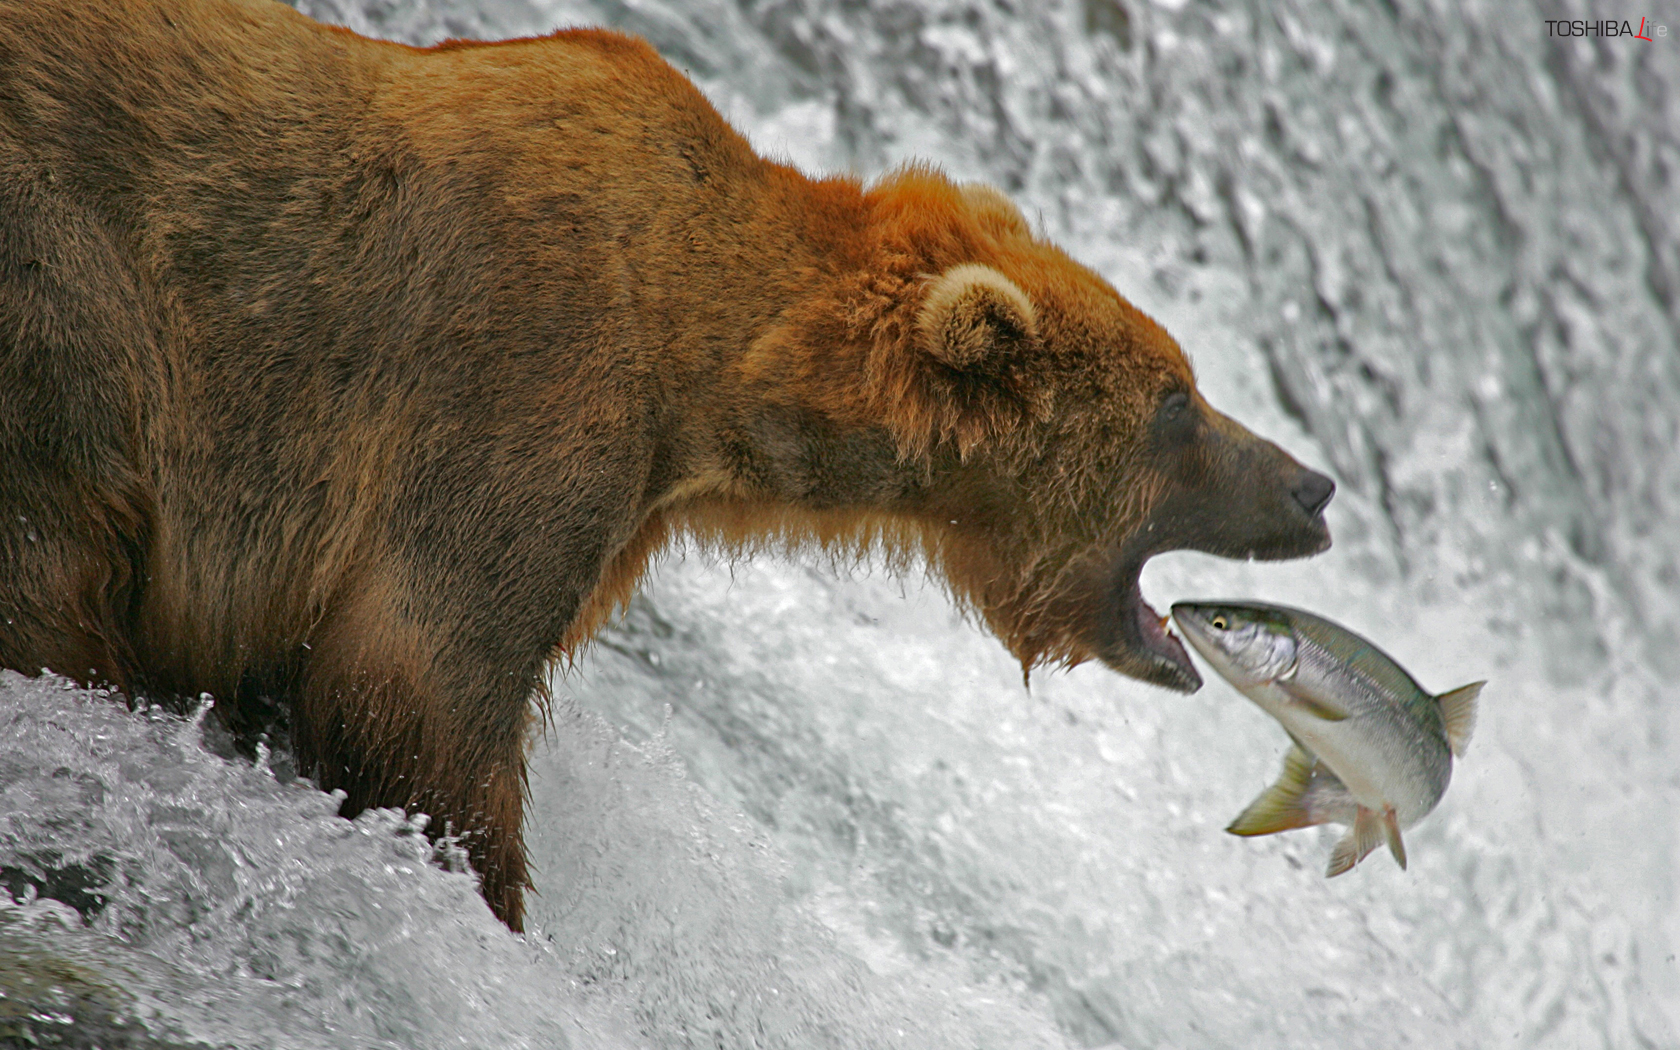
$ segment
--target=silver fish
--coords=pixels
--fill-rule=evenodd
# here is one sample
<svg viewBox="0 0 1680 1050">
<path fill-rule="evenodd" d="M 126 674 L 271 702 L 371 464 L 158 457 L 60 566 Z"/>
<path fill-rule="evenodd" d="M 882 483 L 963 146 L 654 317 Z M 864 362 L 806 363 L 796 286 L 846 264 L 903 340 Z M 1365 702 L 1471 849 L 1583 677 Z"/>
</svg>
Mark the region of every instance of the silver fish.
<svg viewBox="0 0 1680 1050">
<path fill-rule="evenodd" d="M 1407 864 L 1401 833 L 1434 809 L 1450 783 L 1453 756 L 1462 756 L 1473 730 L 1477 698 L 1485 682 L 1476 682 L 1437 696 L 1425 691 L 1408 673 L 1370 641 L 1328 620 L 1296 609 L 1248 602 L 1175 603 L 1171 617 L 1187 641 L 1218 673 L 1282 724 L 1294 741 L 1279 779 L 1248 806 L 1226 830 L 1247 837 L 1330 822 L 1351 826 L 1330 855 L 1327 877 L 1345 873 L 1385 840 L 1402 870 Z"/>
</svg>

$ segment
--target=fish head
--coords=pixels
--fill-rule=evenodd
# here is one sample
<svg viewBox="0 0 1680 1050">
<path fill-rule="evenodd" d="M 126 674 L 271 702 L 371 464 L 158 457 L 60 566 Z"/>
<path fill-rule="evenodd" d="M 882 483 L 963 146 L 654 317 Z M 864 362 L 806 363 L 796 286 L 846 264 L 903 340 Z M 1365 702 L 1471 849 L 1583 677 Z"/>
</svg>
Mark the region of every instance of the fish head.
<svg viewBox="0 0 1680 1050">
<path fill-rule="evenodd" d="M 1269 683 L 1290 675 L 1297 666 L 1297 639 L 1288 615 L 1280 610 L 1237 603 L 1183 603 L 1172 606 L 1172 619 L 1191 646 L 1223 677 L 1240 690 Z"/>
</svg>

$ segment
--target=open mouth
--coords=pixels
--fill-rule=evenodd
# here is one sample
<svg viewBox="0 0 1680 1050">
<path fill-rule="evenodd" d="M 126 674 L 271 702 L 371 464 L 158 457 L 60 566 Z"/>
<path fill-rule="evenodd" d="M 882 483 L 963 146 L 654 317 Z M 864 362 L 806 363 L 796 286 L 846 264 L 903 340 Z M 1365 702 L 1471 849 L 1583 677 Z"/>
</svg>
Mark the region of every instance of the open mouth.
<svg viewBox="0 0 1680 1050">
<path fill-rule="evenodd" d="M 1099 623 L 1100 641 L 1095 648 L 1102 662 L 1125 675 L 1181 692 L 1195 692 L 1201 688 L 1201 678 L 1180 641 L 1169 632 L 1165 617 L 1146 602 L 1137 582 L 1145 557 L 1140 559 L 1122 558 L 1109 575 L 1107 609 Z"/>
<path fill-rule="evenodd" d="M 1202 681 L 1182 643 L 1167 628 L 1167 620 L 1143 599 L 1136 571 L 1122 577 L 1119 595 L 1118 626 L 1125 641 L 1145 666 L 1128 670 L 1135 675 L 1153 683 L 1184 692 L 1193 692 L 1200 688 Z"/>
</svg>

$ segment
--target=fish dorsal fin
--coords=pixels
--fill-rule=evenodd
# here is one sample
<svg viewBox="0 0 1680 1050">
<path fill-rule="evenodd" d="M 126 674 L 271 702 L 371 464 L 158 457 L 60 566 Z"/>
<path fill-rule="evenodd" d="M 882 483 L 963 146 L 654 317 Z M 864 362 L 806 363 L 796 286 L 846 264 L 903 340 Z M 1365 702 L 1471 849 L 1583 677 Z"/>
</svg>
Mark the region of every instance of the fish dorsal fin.
<svg viewBox="0 0 1680 1050">
<path fill-rule="evenodd" d="M 1324 721 L 1337 722 L 1344 720 L 1350 716 L 1350 710 L 1338 700 L 1303 686 L 1297 679 L 1278 679 L 1273 683 L 1294 702 L 1314 716 Z"/>
<path fill-rule="evenodd" d="M 1475 725 L 1477 699 L 1486 681 L 1478 681 L 1443 694 L 1437 698 L 1443 718 L 1447 740 L 1454 756 L 1463 757 Z"/>
<path fill-rule="evenodd" d="M 1327 878 L 1344 874 L 1384 841 L 1383 821 L 1371 810 L 1361 805 L 1358 810 L 1352 827 L 1333 849 L 1326 873 Z"/>
<path fill-rule="evenodd" d="M 1230 833 L 1244 837 L 1269 834 L 1324 822 L 1312 819 L 1305 807 L 1305 794 L 1311 779 L 1315 758 L 1297 744 L 1286 755 L 1283 770 L 1276 782 L 1259 795 L 1226 829 Z"/>
</svg>

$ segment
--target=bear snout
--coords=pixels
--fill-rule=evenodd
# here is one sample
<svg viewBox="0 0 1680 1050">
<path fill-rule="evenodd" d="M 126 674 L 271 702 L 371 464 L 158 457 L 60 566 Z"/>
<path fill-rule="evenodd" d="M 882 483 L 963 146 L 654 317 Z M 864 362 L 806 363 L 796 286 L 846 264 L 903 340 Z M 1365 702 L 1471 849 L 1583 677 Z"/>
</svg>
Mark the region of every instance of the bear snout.
<svg viewBox="0 0 1680 1050">
<path fill-rule="evenodd" d="M 1291 495 L 1309 518 L 1320 516 L 1334 494 L 1336 486 L 1333 480 L 1322 474 L 1307 468 L 1302 468 L 1301 474 L 1291 489 Z"/>
</svg>

